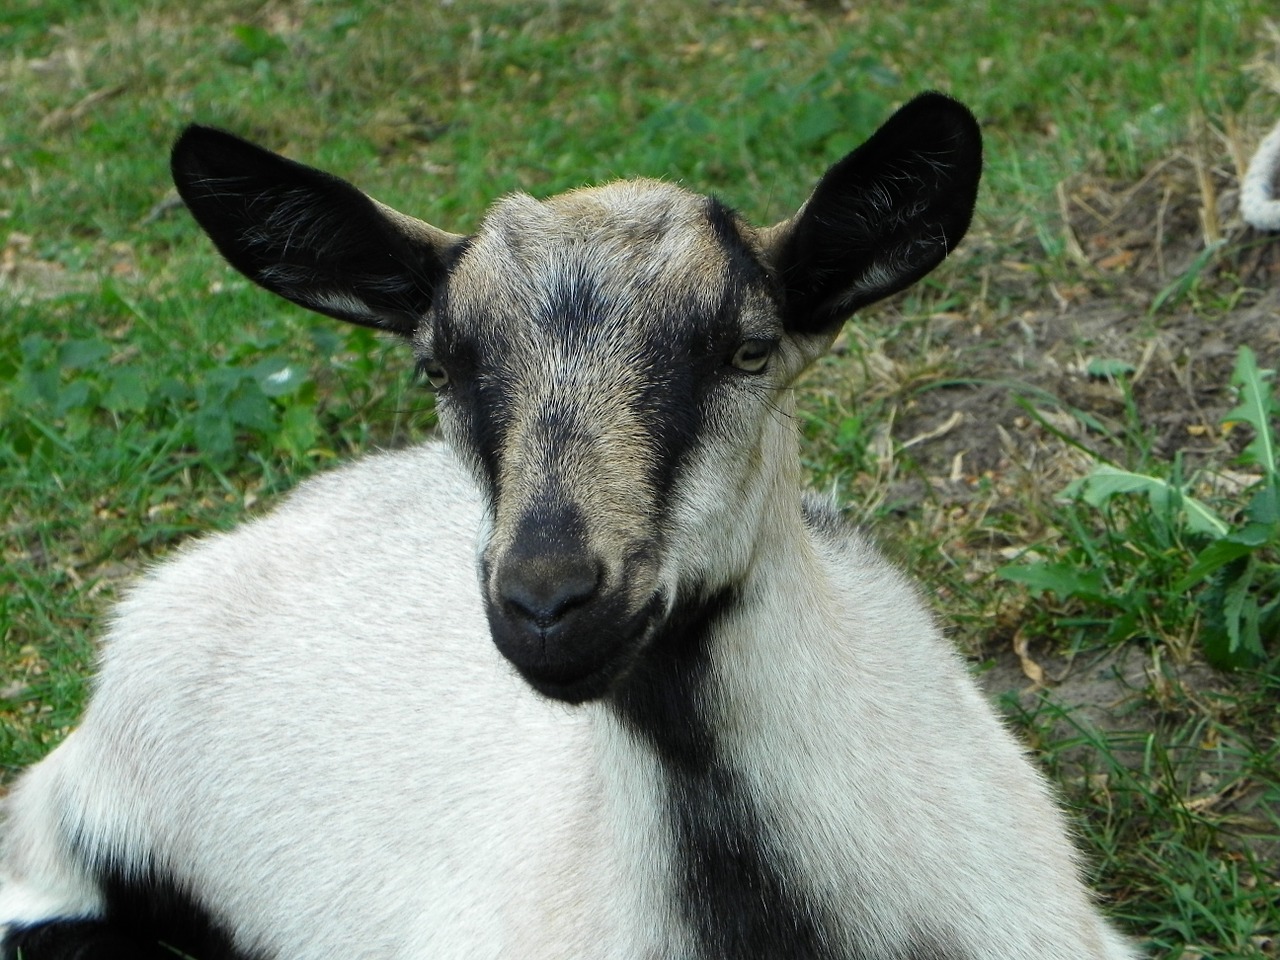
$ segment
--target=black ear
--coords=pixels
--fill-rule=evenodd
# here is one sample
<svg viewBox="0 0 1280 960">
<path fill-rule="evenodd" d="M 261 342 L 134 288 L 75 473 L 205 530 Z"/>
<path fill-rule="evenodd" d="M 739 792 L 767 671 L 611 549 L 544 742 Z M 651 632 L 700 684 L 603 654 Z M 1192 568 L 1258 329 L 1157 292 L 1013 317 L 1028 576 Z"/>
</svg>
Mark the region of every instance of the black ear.
<svg viewBox="0 0 1280 960">
<path fill-rule="evenodd" d="M 971 219 L 981 173 L 981 136 L 976 120 L 963 105 L 939 93 L 925 93 L 902 107 L 865 143 L 828 170 L 798 215 L 766 232 L 768 254 L 784 288 L 784 322 L 796 333 L 830 332 L 858 308 L 906 288 L 936 267 L 964 236 Z"/>
<path fill-rule="evenodd" d="M 285 158 L 223 131 L 193 125 L 184 131 L 172 150 L 171 169 L 177 189 L 190 211 L 231 265 L 265 288 L 307 308 L 332 317 L 409 336 L 418 325 L 444 275 L 451 251 L 463 239 L 398 213 L 373 200 L 342 179 Z"/>
</svg>

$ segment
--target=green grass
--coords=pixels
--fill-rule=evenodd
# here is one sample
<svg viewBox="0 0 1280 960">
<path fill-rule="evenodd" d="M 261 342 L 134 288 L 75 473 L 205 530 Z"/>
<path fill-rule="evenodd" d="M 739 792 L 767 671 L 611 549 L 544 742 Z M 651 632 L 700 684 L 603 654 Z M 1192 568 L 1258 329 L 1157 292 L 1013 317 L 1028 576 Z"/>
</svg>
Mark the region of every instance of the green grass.
<svg viewBox="0 0 1280 960">
<path fill-rule="evenodd" d="M 619 176 L 657 175 L 717 193 L 759 223 L 787 216 L 823 170 L 915 91 L 942 88 L 971 104 L 986 129 L 988 166 L 974 235 L 961 254 L 906 298 L 860 319 L 843 356 L 821 366 L 805 406 L 811 471 L 892 533 L 894 553 L 932 584 L 971 649 L 988 633 L 1031 628 L 1070 650 L 1102 642 L 1110 628 L 1097 607 L 1028 603 L 965 561 L 974 544 L 1028 546 L 1026 515 L 1063 529 L 1072 521 L 1050 489 L 1026 488 L 1011 510 L 960 516 L 932 501 L 910 453 L 889 440 L 893 417 L 926 387 L 970 375 L 934 337 L 938 315 L 1015 318 L 1080 280 L 1058 214 L 1057 185 L 1078 175 L 1132 182 L 1203 129 L 1268 126 L 1276 109 L 1243 65 L 1265 55 L 1270 0 L 1169 3 L 1090 0 L 1018 10 L 994 1 L 858 4 L 848 13 L 835 4 L 531 3 L 380 4 L 362 0 L 162 2 L 16 0 L 0 20 L 0 365 L 0 769 L 6 779 L 52 747 L 74 723 L 86 695 L 98 618 L 132 575 L 195 532 L 226 527 L 316 470 L 371 446 L 420 437 L 432 424 L 429 397 L 409 388 L 407 356 L 364 332 L 338 328 L 265 295 L 230 273 L 173 198 L 166 171 L 168 145 L 188 121 L 218 124 L 350 178 L 381 199 L 454 231 L 469 230 L 492 197 L 517 187 L 538 195 Z M 1253 833 L 1276 838 L 1276 685 L 1267 674 L 1224 681 L 1235 706 L 1171 705 L 1166 729 L 1137 733 L 1149 757 L 1089 734 L 1049 737 L 1036 710 L 1020 715 L 1081 816 L 1088 855 L 1111 905 L 1161 958 L 1276 956 L 1280 922 L 1274 866 L 1254 863 L 1231 810 L 1186 814 L 1195 780 L 1170 773 L 1169 750 L 1203 740 L 1205 716 L 1239 754 L 1239 778 L 1265 798 Z M 1183 301 L 1216 298 L 1206 312 L 1233 310 L 1241 290 L 1210 285 L 1205 261 L 1152 307 L 1153 324 Z M 1170 556 L 1164 544 L 1123 525 L 1116 550 L 1129 538 L 1146 569 Z M 1149 629 L 1141 642 L 1194 648 L 1196 609 L 1188 608 L 1169 637 Z M 1082 751 L 1109 776 L 1075 782 L 1058 760 Z"/>
<path fill-rule="evenodd" d="M 1269 371 L 1260 371 L 1251 348 L 1241 346 L 1232 382 L 1240 402 L 1223 417 L 1224 430 L 1242 424 L 1253 436 L 1235 461 L 1255 471 L 1249 484 L 1232 495 L 1215 494 L 1213 504 L 1196 497 L 1179 460 L 1169 465 L 1152 461 L 1149 450 L 1140 450 L 1149 473 L 1123 469 L 1112 462 L 1101 462 L 1065 490 L 1057 514 L 1067 521 L 1064 539 L 1071 545 L 1059 559 L 1010 564 L 998 571 L 1004 578 L 1025 584 L 1037 594 L 1049 591 L 1099 613 L 1097 622 L 1086 625 L 1114 643 L 1155 636 L 1173 645 L 1198 634 L 1206 660 L 1225 669 L 1248 669 L 1280 661 L 1280 568 L 1280 463 L 1273 426 L 1277 406 Z"/>
<path fill-rule="evenodd" d="M 1280 757 L 1271 725 L 1249 722 L 1245 713 L 1259 707 L 1253 698 L 1213 696 L 1210 715 L 1175 723 L 1173 710 L 1155 730 L 1104 737 L 1047 704 L 1018 715 L 1034 732 L 1048 732 L 1032 742 L 1071 805 L 1084 813 L 1078 822 L 1099 876 L 1121 884 L 1122 902 L 1113 912 L 1131 929 L 1142 931 L 1154 956 L 1229 958 L 1274 956 L 1276 935 L 1275 874 L 1276 839 L 1280 826 Z M 1268 694 L 1273 699 L 1279 692 L 1273 679 Z"/>
</svg>

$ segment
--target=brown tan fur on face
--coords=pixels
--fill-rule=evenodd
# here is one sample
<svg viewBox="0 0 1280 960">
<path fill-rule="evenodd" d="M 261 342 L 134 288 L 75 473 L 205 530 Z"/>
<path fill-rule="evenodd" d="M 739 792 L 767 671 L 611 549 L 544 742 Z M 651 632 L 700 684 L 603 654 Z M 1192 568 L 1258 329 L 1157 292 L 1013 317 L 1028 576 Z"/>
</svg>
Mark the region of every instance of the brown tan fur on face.
<svg viewBox="0 0 1280 960">
<path fill-rule="evenodd" d="M 487 555 L 500 564 L 520 519 L 550 498 L 573 504 L 585 520 L 587 541 L 606 566 L 606 585 L 613 586 L 638 544 L 652 541 L 660 524 L 653 475 L 655 440 L 635 405 L 643 384 L 671 360 L 653 355 L 654 343 L 676 343 L 690 311 L 714 312 L 726 293 L 730 262 L 707 217 L 707 200 L 670 184 L 643 179 L 576 191 L 541 201 L 517 193 L 494 206 L 453 274 L 451 288 L 460 292 L 449 306 L 481 344 L 500 336 L 506 348 L 487 352 L 503 358 L 502 376 L 511 395 L 494 500 L 494 526 Z M 586 314 L 569 320 L 555 299 L 570 290 L 590 291 Z M 656 569 L 641 577 L 633 566 L 627 572 L 632 599 L 639 604 L 652 592 Z M 575 426 L 570 443 L 548 442 L 550 412 Z"/>
</svg>

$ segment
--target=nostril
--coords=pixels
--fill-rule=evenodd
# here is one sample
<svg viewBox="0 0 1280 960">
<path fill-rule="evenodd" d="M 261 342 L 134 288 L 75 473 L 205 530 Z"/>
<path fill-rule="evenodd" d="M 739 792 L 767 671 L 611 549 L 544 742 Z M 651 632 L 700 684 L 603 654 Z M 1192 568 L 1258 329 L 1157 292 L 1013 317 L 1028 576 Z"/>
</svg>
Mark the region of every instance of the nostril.
<svg viewBox="0 0 1280 960">
<path fill-rule="evenodd" d="M 573 609 L 587 603 L 597 594 L 602 578 L 603 570 L 601 565 L 593 561 L 572 563 L 532 563 L 522 564 L 502 581 L 499 594 L 508 613 L 530 621 L 543 628 L 552 626 Z"/>
</svg>

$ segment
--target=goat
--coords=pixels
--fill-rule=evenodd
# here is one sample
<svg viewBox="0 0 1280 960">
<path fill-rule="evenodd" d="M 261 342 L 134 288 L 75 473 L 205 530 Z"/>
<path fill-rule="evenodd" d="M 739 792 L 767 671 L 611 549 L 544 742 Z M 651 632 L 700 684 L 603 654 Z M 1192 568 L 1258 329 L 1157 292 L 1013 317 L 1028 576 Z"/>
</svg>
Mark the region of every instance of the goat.
<svg viewBox="0 0 1280 960">
<path fill-rule="evenodd" d="M 1120 960 L 1136 956 L 1094 908 L 1047 787 L 987 704 L 907 581 L 825 499 L 803 495 L 792 385 L 856 309 L 903 289 L 935 268 L 968 230 L 981 172 L 981 135 L 970 112 L 942 94 L 921 94 L 827 172 L 795 217 L 756 230 L 723 203 L 656 180 L 624 181 L 539 200 L 518 193 L 494 204 L 473 236 L 457 236 L 395 212 L 343 181 L 211 128 L 190 127 L 175 144 L 171 165 L 182 199 L 228 261 L 261 286 L 313 311 L 403 337 L 434 391 L 443 441 L 369 457 L 305 483 L 271 514 L 190 547 L 157 568 L 118 607 L 83 724 L 12 790 L 0 874 L 0 957 L 29 959 L 138 957 L 253 958 L 582 958 L 724 960 Z"/>
</svg>

